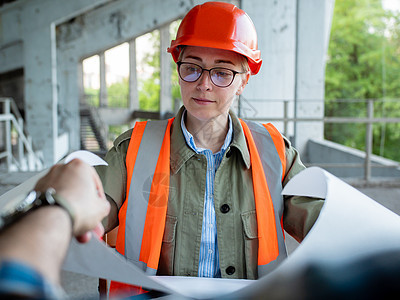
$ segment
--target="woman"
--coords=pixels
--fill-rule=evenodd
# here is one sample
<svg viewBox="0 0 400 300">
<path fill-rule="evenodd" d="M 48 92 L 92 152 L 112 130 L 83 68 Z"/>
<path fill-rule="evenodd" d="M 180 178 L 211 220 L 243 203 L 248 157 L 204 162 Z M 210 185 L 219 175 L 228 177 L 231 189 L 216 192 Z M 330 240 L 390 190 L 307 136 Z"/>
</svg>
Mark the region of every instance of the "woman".
<svg viewBox="0 0 400 300">
<path fill-rule="evenodd" d="M 269 272 L 286 257 L 283 228 L 300 242 L 317 219 L 323 200 L 297 197 L 282 198 L 280 192 L 289 179 L 304 168 L 295 149 L 290 144 L 271 124 L 263 125 L 238 119 L 230 107 L 235 98 L 242 93 L 251 75 L 256 75 L 261 66 L 260 52 L 257 48 L 257 36 L 253 23 L 245 12 L 230 3 L 208 2 L 191 9 L 182 21 L 175 39 L 168 50 L 177 64 L 183 105 L 174 119 L 166 121 L 138 122 L 133 129 L 119 136 L 105 158 L 110 166 L 98 169 L 108 197 L 114 208 L 114 212 L 110 214 L 106 228 L 110 229 L 119 224 L 116 249 L 150 274 L 255 279 Z"/>
</svg>

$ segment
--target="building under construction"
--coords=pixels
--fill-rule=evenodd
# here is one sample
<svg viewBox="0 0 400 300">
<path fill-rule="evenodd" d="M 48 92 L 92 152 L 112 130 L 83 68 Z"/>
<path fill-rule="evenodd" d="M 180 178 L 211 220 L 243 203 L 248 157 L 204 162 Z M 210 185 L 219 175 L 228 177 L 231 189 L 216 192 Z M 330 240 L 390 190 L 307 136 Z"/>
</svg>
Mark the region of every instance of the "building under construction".
<svg viewBox="0 0 400 300">
<path fill-rule="evenodd" d="M 102 157 L 110 146 L 110 128 L 129 128 L 139 119 L 165 119 L 174 115 L 182 104 L 181 99 L 172 97 L 173 81 L 172 56 L 167 52 L 176 23 L 195 5 L 205 2 L 196 0 L 36 0 L 0 1 L 0 195 L 27 179 L 33 174 L 58 162 L 71 152 L 82 149 L 92 151 Z M 365 103 L 369 111 L 365 119 L 357 120 L 325 118 L 324 111 L 325 67 L 335 0 L 306 0 L 232 0 L 231 2 L 246 11 L 253 21 L 258 33 L 258 46 L 262 53 L 263 65 L 258 75 L 250 80 L 248 86 L 232 108 L 241 118 L 274 123 L 300 152 L 303 162 L 309 166 L 319 166 L 375 197 L 384 200 L 384 204 L 395 211 L 400 212 L 400 166 L 398 162 L 371 154 L 372 124 L 381 120 L 375 120 L 371 103 Z M 141 55 L 149 45 L 142 38 L 152 32 L 159 38 L 157 43 L 151 45 L 159 58 L 160 74 L 157 80 L 159 91 L 157 110 L 143 109 L 139 102 L 139 91 L 144 71 L 139 67 Z M 367 129 L 365 152 L 324 140 L 324 123 L 335 122 L 363 122 Z M 127 71 L 128 93 L 120 105 L 110 100 L 108 88 L 113 79 L 110 72 L 114 68 L 107 54 L 122 44 L 125 50 L 123 64 Z M 64 283 L 71 295 L 82 295 L 82 288 L 73 286 L 77 277 L 67 274 Z M 95 293 L 97 281 L 85 278 L 89 286 L 88 294 Z M 95 71 L 92 75 L 84 65 L 91 59 Z M 93 100 L 87 92 L 90 87 L 98 92 Z"/>
</svg>

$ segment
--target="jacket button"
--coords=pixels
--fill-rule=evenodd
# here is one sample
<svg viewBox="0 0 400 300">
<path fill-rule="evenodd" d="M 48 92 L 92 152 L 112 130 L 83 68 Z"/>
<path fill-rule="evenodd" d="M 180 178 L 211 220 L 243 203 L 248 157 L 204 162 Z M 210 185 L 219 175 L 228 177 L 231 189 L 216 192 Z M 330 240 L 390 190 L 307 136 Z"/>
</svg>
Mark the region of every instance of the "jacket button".
<svg viewBox="0 0 400 300">
<path fill-rule="evenodd" d="M 229 149 L 226 154 L 227 159 L 228 158 L 231 157 L 232 153 L 231 149 Z"/>
<path fill-rule="evenodd" d="M 226 213 L 230 211 L 230 206 L 228 204 L 224 204 L 220 207 L 220 211 L 225 214 Z"/>
<path fill-rule="evenodd" d="M 226 268 L 226 274 L 229 275 L 233 275 L 235 272 L 235 268 L 234 266 L 230 266 Z"/>
</svg>

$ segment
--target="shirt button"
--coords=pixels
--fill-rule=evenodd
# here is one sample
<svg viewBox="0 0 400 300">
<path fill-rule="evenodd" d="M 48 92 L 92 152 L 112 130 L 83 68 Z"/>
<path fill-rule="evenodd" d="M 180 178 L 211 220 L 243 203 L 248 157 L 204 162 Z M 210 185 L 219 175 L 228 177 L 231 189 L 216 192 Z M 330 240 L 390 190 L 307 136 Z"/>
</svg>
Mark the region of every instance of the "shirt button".
<svg viewBox="0 0 400 300">
<path fill-rule="evenodd" d="M 209 249 L 208 252 L 210 254 L 214 253 L 213 252 L 213 250 Z"/>
<path fill-rule="evenodd" d="M 229 275 L 233 275 L 235 272 L 235 268 L 234 266 L 230 266 L 226 268 L 226 274 Z"/>
<path fill-rule="evenodd" d="M 220 211 L 225 214 L 226 213 L 230 211 L 230 206 L 228 204 L 224 204 L 220 207 Z"/>
<path fill-rule="evenodd" d="M 227 158 L 231 157 L 232 153 L 231 149 L 230 149 L 226 152 L 226 156 Z"/>
</svg>

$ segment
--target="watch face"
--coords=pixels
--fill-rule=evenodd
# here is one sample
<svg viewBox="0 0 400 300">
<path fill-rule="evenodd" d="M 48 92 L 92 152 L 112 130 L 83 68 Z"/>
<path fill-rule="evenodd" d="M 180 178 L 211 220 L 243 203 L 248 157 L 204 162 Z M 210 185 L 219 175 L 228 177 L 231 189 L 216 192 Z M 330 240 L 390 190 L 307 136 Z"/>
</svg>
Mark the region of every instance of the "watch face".
<svg viewBox="0 0 400 300">
<path fill-rule="evenodd" d="M 37 197 L 37 195 L 36 191 L 31 191 L 22 202 L 21 202 L 16 206 L 16 210 L 21 211 L 25 211 L 25 209 L 31 207 L 31 206 L 35 201 Z"/>
<path fill-rule="evenodd" d="M 4 220 L 11 218 L 15 215 L 22 214 L 24 213 L 34 206 L 36 200 L 39 194 L 35 191 L 31 191 L 27 196 L 23 198 L 17 197 L 2 207 L 0 213 L 0 224 L 2 224 Z"/>
</svg>

